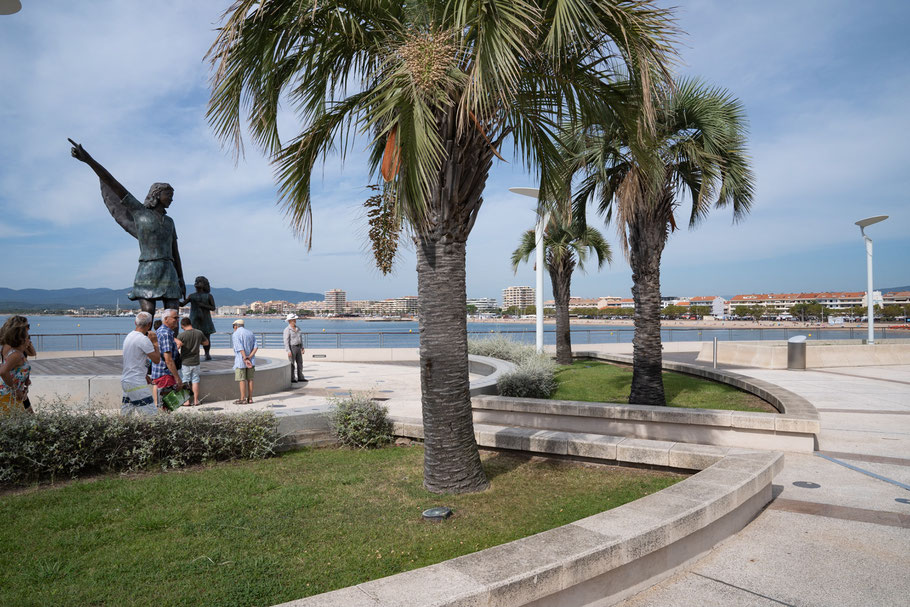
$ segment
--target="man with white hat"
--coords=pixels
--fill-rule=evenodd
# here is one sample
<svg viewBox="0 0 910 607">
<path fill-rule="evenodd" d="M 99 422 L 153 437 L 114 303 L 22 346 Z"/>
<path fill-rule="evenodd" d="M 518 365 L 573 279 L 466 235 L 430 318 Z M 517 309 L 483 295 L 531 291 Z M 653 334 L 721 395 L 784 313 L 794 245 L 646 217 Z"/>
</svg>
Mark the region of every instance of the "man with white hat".
<svg viewBox="0 0 910 607">
<path fill-rule="evenodd" d="M 235 353 L 235 359 L 233 367 L 235 374 L 235 380 L 239 383 L 240 397 L 234 404 L 245 404 L 252 403 L 253 389 L 253 380 L 255 369 L 255 354 L 258 349 L 255 336 L 252 332 L 245 328 L 243 319 L 238 319 L 233 322 L 232 347 Z"/>
<path fill-rule="evenodd" d="M 291 376 L 292 383 L 303 382 L 309 381 L 303 376 L 302 365 L 302 355 L 304 351 L 303 344 L 302 333 L 296 325 L 297 315 L 291 313 L 285 318 L 289 325 L 284 329 L 283 336 L 283 342 L 290 362 Z M 296 375 L 295 372 L 295 364 L 296 366 Z"/>
</svg>

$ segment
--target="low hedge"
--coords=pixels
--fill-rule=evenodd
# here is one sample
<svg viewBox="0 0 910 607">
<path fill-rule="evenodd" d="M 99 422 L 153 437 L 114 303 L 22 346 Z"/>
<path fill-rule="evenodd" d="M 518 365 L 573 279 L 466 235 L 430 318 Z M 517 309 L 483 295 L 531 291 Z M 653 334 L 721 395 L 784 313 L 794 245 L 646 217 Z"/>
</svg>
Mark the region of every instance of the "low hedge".
<svg viewBox="0 0 910 607">
<path fill-rule="evenodd" d="M 73 412 L 58 408 L 29 415 L 23 414 L 0 418 L 0 485 L 19 485 L 46 479 L 71 478 L 99 472 L 127 472 L 155 468 L 170 469 L 214 461 L 267 458 L 274 455 L 278 441 L 277 422 L 273 414 L 266 412 L 248 412 L 238 415 L 164 414 L 148 417 L 110 415 L 95 411 Z"/>
</svg>

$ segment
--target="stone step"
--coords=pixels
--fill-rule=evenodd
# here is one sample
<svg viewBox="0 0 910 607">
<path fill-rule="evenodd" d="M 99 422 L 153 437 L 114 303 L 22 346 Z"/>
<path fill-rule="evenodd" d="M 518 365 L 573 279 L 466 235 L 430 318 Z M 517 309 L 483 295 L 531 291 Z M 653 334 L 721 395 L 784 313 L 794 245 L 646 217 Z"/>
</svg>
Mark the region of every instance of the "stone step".
<svg viewBox="0 0 910 607">
<path fill-rule="evenodd" d="M 712 465 L 728 455 L 754 453 L 754 450 L 731 447 L 623 437 L 600 434 L 565 432 L 522 427 L 474 423 L 475 439 L 480 447 L 512 450 L 545 455 L 559 455 L 604 461 L 610 463 L 645 465 L 687 470 L 702 470 Z M 393 421 L 394 433 L 398 436 L 423 439 L 422 421 L 418 418 L 394 417 Z"/>
</svg>

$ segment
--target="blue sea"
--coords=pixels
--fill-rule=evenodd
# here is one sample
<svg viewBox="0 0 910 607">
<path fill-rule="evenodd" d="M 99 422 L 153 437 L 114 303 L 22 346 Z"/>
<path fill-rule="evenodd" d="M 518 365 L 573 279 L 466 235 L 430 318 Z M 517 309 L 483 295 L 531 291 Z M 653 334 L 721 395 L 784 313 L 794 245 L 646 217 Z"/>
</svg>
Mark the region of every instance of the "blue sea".
<svg viewBox="0 0 910 607">
<path fill-rule="evenodd" d="M 38 351 L 121 349 L 123 338 L 134 328 L 133 317 L 80 317 L 35 315 L 29 317 L 33 339 Z M 315 318 L 298 320 L 298 325 L 304 333 L 307 348 L 347 348 L 414 347 L 419 346 L 418 325 L 416 321 L 369 322 L 364 320 Z M 715 337 L 722 341 L 769 340 L 784 340 L 794 335 L 806 335 L 811 339 L 860 339 L 866 336 L 865 329 L 835 328 L 812 329 L 789 327 L 753 329 L 743 328 L 674 328 L 662 328 L 662 341 L 711 341 Z M 573 344 L 596 343 L 627 343 L 633 341 L 633 327 L 604 324 L 573 326 L 572 333 Z M 476 338 L 499 333 L 521 342 L 535 343 L 535 324 L 531 323 L 472 322 L 468 321 L 469 337 Z M 281 334 L 287 323 L 281 318 L 246 317 L 245 326 L 257 334 L 261 347 L 281 347 Z M 213 318 L 217 333 L 212 336 L 213 347 L 229 347 L 232 318 Z M 545 344 L 555 344 L 555 326 L 547 323 L 544 335 Z M 876 330 L 876 338 L 883 339 L 889 335 L 906 338 L 906 334 L 889 333 L 883 328 Z M 1 324 L 8 316 L 0 316 Z"/>
</svg>

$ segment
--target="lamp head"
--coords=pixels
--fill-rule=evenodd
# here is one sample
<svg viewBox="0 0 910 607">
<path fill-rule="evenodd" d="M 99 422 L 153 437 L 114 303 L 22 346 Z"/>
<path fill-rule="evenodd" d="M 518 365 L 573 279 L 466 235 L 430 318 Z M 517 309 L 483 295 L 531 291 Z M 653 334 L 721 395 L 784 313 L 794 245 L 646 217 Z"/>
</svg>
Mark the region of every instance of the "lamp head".
<svg viewBox="0 0 910 607">
<path fill-rule="evenodd" d="M 859 226 L 862 229 L 869 226 L 882 221 L 886 220 L 889 216 L 885 215 L 875 216 L 871 217 L 855 222 L 855 225 Z"/>
<path fill-rule="evenodd" d="M 516 194 L 528 196 L 537 199 L 539 196 L 539 188 L 519 187 L 513 187 L 508 190 Z"/>
</svg>

